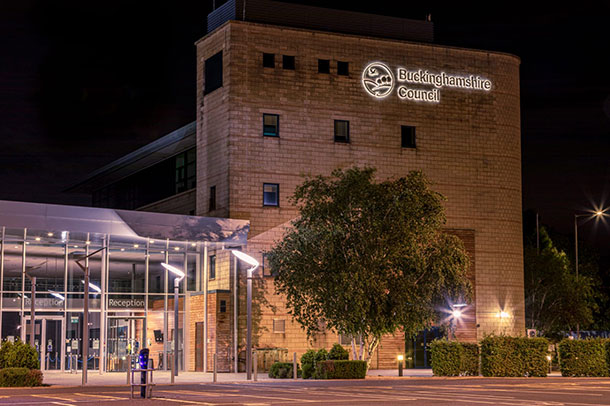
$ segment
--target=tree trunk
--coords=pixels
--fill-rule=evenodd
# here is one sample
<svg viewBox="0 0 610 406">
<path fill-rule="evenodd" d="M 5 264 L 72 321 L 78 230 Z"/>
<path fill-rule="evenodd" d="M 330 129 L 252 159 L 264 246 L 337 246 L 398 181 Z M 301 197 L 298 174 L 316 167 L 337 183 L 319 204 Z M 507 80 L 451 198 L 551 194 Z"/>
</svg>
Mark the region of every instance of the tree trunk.
<svg viewBox="0 0 610 406">
<path fill-rule="evenodd" d="M 365 361 L 367 362 L 367 369 L 369 369 L 374 354 L 377 349 L 380 342 L 380 341 L 379 337 L 373 337 L 369 343 L 368 344 L 367 348 L 367 352 Z"/>
<path fill-rule="evenodd" d="M 353 336 L 351 339 L 352 352 L 353 356 L 353 360 L 359 360 L 356 348 L 355 339 Z"/>
</svg>

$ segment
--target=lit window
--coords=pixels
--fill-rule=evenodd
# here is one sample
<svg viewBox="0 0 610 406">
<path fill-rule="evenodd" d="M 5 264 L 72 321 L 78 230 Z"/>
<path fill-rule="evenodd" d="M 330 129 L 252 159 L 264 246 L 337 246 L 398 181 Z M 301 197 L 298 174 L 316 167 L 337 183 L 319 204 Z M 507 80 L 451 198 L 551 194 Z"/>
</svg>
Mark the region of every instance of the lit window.
<svg viewBox="0 0 610 406">
<path fill-rule="evenodd" d="M 263 188 L 263 206 L 279 206 L 279 184 L 264 183 Z"/>
<path fill-rule="evenodd" d="M 294 70 L 295 68 L 295 56 L 293 56 L 283 55 L 283 59 L 282 64 L 283 69 L 290 70 Z"/>
<path fill-rule="evenodd" d="M 334 141 L 341 143 L 350 143 L 349 132 L 349 121 L 343 120 L 334 120 Z"/>
<path fill-rule="evenodd" d="M 263 135 L 266 136 L 279 137 L 279 115 L 273 114 L 263 114 Z"/>
<path fill-rule="evenodd" d="M 401 126 L 401 148 L 416 148 L 416 132 L 414 126 Z"/>
<path fill-rule="evenodd" d="M 326 73 L 326 74 L 330 73 L 330 60 L 324 59 L 318 59 L 318 73 Z"/>
<path fill-rule="evenodd" d="M 273 322 L 273 333 L 285 333 L 285 320 L 278 320 L 274 319 Z"/>
<path fill-rule="evenodd" d="M 215 264 L 216 266 L 216 257 L 217 256 L 213 255 L 209 257 L 209 270 L 208 268 L 209 274 L 209 279 L 211 280 L 215 279 L 216 269 Z"/>
<path fill-rule="evenodd" d="M 348 62 L 338 61 L 337 64 L 337 74 L 339 75 L 348 76 L 349 74 L 349 64 Z"/>
<path fill-rule="evenodd" d="M 272 68 L 276 67 L 275 66 L 275 55 L 273 54 L 267 53 L 263 53 L 263 67 Z"/>
</svg>

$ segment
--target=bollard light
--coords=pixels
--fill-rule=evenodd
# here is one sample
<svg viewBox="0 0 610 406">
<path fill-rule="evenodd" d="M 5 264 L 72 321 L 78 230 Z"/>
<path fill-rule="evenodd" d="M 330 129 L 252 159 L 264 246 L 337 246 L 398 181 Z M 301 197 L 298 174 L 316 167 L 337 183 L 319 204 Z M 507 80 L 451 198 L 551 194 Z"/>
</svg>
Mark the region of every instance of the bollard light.
<svg viewBox="0 0 610 406">
<path fill-rule="evenodd" d="M 397 355 L 398 369 L 398 376 L 401 377 L 403 376 L 403 363 L 404 357 L 402 354 L 398 354 L 400 355 Z"/>
</svg>

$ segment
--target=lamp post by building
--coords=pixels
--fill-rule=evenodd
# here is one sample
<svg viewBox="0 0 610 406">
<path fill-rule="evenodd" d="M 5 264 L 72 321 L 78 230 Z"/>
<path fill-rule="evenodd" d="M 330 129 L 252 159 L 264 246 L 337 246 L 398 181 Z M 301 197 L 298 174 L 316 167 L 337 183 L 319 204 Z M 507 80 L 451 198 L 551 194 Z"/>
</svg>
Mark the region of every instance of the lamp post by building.
<svg viewBox="0 0 610 406">
<path fill-rule="evenodd" d="M 178 374 L 178 354 L 179 348 L 178 344 L 179 314 L 179 307 L 178 303 L 179 295 L 179 284 L 181 280 L 185 277 L 185 273 L 179 269 L 171 265 L 165 263 L 161 263 L 162 266 L 176 276 L 174 280 L 174 341 L 174 354 L 173 358 L 174 368 L 173 368 L 175 376 L 179 375 Z"/>
<path fill-rule="evenodd" d="M 579 270 L 578 247 L 578 218 L 585 217 L 600 217 L 604 215 L 605 210 L 598 210 L 591 214 L 574 214 L 574 220 L 575 242 L 575 272 L 576 280 L 578 283 L 579 275 Z M 580 338 L 579 323 L 577 323 L 577 338 Z"/>
<path fill-rule="evenodd" d="M 240 260 L 252 266 L 247 271 L 247 321 L 246 368 L 247 380 L 252 380 L 252 275 L 254 271 L 259 266 L 259 262 L 252 257 L 240 251 L 232 250 L 232 254 L 236 256 Z"/>
</svg>

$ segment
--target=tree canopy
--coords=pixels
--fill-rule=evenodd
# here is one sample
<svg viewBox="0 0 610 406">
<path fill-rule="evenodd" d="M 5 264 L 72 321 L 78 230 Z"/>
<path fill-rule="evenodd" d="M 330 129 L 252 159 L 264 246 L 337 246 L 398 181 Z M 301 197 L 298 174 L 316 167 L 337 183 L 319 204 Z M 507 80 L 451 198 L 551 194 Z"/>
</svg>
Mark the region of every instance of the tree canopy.
<svg viewBox="0 0 610 406">
<path fill-rule="evenodd" d="M 362 337 L 358 358 L 370 360 L 382 335 L 402 329 L 409 334 L 414 334 L 439 319 L 439 311 L 453 301 L 470 300 L 471 286 L 467 278 L 469 260 L 460 238 L 443 232 L 442 228 L 446 221 L 442 204 L 444 197 L 430 189 L 430 184 L 421 172 L 412 171 L 406 177 L 376 183 L 373 168 L 334 170 L 329 177 L 321 176 L 309 178 L 296 188 L 293 198 L 300 214 L 282 240 L 266 256 L 274 272 L 276 292 L 285 295 L 287 308 L 294 320 L 301 324 L 310 337 L 325 328 L 353 337 Z"/>
</svg>

